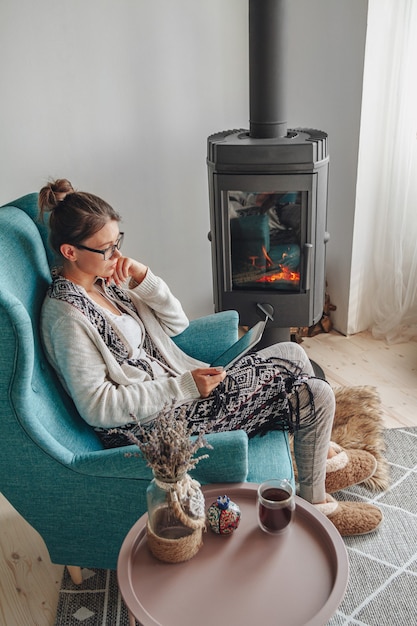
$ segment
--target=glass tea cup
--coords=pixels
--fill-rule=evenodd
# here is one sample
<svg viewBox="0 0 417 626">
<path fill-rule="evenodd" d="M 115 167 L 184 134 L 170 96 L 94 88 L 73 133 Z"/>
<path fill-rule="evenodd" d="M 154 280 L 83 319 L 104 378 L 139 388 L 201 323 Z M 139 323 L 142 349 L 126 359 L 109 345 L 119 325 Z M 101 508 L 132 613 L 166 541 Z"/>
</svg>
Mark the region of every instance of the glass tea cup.
<svg viewBox="0 0 417 626">
<path fill-rule="evenodd" d="M 264 532 L 275 535 L 279 534 L 288 529 L 294 517 L 295 505 L 294 491 L 290 482 L 285 479 L 271 479 L 261 484 L 258 489 L 257 496 L 257 513 L 259 526 Z"/>
</svg>

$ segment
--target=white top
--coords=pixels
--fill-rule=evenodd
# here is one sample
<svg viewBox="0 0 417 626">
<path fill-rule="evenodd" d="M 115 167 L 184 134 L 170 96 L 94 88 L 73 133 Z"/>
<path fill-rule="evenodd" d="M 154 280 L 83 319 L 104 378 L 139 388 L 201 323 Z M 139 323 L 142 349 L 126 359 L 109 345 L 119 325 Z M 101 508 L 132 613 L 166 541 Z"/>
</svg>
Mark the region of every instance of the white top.
<svg viewBox="0 0 417 626">
<path fill-rule="evenodd" d="M 143 340 L 143 333 L 140 325 L 131 315 L 124 313 L 117 315 L 106 309 L 104 309 L 108 315 L 109 314 L 114 323 L 125 338 L 129 345 L 132 352 L 131 359 L 140 359 L 145 361 L 150 364 L 155 377 L 166 377 L 171 375 L 158 360 L 151 357 L 146 353 L 142 346 Z"/>
</svg>

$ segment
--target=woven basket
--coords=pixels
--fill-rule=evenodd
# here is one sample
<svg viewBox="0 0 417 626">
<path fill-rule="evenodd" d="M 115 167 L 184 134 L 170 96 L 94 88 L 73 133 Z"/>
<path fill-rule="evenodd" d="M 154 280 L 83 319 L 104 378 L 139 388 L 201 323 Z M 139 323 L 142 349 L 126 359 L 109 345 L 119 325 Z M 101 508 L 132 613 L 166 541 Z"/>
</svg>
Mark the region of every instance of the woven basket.
<svg viewBox="0 0 417 626">
<path fill-rule="evenodd" d="M 147 526 L 147 539 L 149 548 L 152 554 L 159 560 L 170 563 L 177 563 L 186 561 L 192 558 L 198 551 L 203 544 L 202 537 L 203 527 L 201 526 L 193 531 L 187 536 L 177 539 L 168 539 L 160 537 L 153 532 L 148 523 Z"/>
</svg>

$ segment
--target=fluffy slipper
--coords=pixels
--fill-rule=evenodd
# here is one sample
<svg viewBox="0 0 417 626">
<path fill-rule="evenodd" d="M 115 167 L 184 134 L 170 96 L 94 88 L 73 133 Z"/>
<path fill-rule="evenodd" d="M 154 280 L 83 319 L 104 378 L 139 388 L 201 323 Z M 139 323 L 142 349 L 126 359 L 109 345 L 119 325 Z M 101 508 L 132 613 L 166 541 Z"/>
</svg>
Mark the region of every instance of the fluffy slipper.
<svg viewBox="0 0 417 626">
<path fill-rule="evenodd" d="M 381 511 L 378 507 L 367 503 L 353 502 L 339 502 L 327 494 L 327 502 L 323 504 L 319 504 L 313 505 L 331 521 L 339 532 L 342 537 L 361 535 L 367 534 L 376 530 L 383 520 L 383 515 Z"/>
<path fill-rule="evenodd" d="M 351 449 L 347 450 L 342 448 L 331 441 L 331 447 L 338 453 L 326 461 L 326 473 L 325 488 L 327 493 L 332 493 L 360 483 L 370 478 L 375 472 L 377 468 L 377 460 L 371 453 L 364 450 Z"/>
</svg>

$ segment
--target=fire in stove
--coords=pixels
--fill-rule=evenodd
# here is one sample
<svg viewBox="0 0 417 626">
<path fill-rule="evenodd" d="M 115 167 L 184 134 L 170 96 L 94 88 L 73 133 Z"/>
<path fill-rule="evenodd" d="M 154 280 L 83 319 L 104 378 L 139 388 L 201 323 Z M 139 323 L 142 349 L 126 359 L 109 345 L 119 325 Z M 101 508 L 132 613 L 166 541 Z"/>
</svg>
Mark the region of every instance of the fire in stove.
<svg viewBox="0 0 417 626">
<path fill-rule="evenodd" d="M 230 221 L 232 267 L 232 280 L 234 289 L 250 289 L 254 287 L 267 289 L 294 290 L 299 289 L 301 252 L 300 238 L 301 234 L 301 198 L 299 193 L 293 192 L 252 192 L 230 191 L 228 195 L 228 213 Z"/>
<path fill-rule="evenodd" d="M 263 276 L 257 277 L 255 283 L 272 283 L 279 288 L 283 288 L 289 286 L 298 289 L 300 278 L 300 270 L 292 271 L 287 263 L 289 258 L 293 257 L 294 250 L 289 247 L 282 253 L 281 260 L 278 264 L 273 261 L 264 248 L 263 247 L 263 252 L 267 260 L 269 271 L 265 272 Z M 300 255 L 298 247 L 295 247 L 295 253 L 298 259 Z"/>
</svg>

